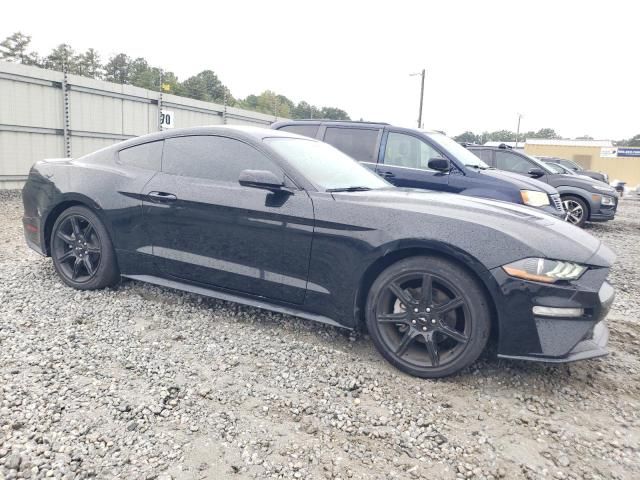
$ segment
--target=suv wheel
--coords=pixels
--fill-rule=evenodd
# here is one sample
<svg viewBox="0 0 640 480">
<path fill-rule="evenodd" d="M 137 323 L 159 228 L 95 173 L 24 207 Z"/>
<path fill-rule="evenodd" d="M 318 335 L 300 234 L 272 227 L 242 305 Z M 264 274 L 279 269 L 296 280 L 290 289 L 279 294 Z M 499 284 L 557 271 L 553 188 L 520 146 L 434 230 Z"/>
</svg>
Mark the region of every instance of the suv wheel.
<svg viewBox="0 0 640 480">
<path fill-rule="evenodd" d="M 583 226 L 587 220 L 589 215 L 589 210 L 587 204 L 581 198 L 574 196 L 568 196 L 562 196 L 562 201 L 566 214 L 565 220 L 579 227 Z"/>
</svg>

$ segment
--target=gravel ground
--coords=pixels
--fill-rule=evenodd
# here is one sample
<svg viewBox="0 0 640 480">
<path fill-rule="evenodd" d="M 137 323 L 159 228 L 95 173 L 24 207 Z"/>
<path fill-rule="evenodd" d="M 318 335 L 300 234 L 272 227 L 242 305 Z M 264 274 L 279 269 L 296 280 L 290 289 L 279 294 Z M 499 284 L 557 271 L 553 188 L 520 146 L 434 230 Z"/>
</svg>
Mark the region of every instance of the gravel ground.
<svg viewBox="0 0 640 480">
<path fill-rule="evenodd" d="M 609 318 L 611 354 L 606 358 L 559 366 L 500 360 L 487 356 L 456 377 L 435 381 L 421 380 L 401 374 L 382 359 L 365 336 L 280 315 L 129 281 L 114 289 L 83 293 L 64 286 L 55 276 L 51 262 L 30 251 L 24 244 L 20 219 L 23 210 L 17 192 L 0 193 L 0 478 L 71 478 L 181 479 L 220 478 L 435 479 L 640 478 L 640 201 L 623 199 L 616 221 L 588 228 L 618 252 L 618 261 L 610 276 L 619 293 Z"/>
</svg>

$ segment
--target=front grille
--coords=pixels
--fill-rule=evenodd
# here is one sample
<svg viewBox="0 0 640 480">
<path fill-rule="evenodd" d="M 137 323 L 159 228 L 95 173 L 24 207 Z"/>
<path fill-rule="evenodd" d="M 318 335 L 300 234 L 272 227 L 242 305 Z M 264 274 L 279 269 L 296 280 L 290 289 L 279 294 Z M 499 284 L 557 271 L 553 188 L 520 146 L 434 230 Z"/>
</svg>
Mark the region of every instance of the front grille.
<svg viewBox="0 0 640 480">
<path fill-rule="evenodd" d="M 564 208 L 562 204 L 562 201 L 559 194 L 552 194 L 550 195 L 549 195 L 551 202 L 554 206 L 558 212 L 563 213 L 565 212 Z"/>
</svg>

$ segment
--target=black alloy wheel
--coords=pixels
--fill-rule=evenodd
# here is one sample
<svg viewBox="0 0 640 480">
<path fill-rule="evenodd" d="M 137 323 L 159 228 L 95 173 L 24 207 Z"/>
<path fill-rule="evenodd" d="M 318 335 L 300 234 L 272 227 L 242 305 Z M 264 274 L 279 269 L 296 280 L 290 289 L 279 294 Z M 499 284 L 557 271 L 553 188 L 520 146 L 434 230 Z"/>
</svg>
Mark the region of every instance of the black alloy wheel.
<svg viewBox="0 0 640 480">
<path fill-rule="evenodd" d="M 367 326 L 374 342 L 382 354 L 393 364 L 404 371 L 420 377 L 435 378 L 448 375 L 463 368 L 476 360 L 486 345 L 490 327 L 490 320 L 484 292 L 467 272 L 455 264 L 436 257 L 414 257 L 394 264 L 382 273 L 371 288 L 367 308 Z"/>
<path fill-rule="evenodd" d="M 89 220 L 78 214 L 73 214 L 65 217 L 63 221 L 59 224 L 53 239 L 52 252 L 63 274 L 72 281 L 80 283 L 87 282 L 96 275 L 101 259 L 100 239 L 97 234 L 94 227 Z"/>
<path fill-rule="evenodd" d="M 51 238 L 51 254 L 56 271 L 60 277 L 66 284 L 79 289 L 91 289 L 100 288 L 115 283 L 119 276 L 112 245 L 106 230 L 96 215 L 85 207 L 75 206 L 65 211 L 59 216 L 54 225 Z"/>
</svg>

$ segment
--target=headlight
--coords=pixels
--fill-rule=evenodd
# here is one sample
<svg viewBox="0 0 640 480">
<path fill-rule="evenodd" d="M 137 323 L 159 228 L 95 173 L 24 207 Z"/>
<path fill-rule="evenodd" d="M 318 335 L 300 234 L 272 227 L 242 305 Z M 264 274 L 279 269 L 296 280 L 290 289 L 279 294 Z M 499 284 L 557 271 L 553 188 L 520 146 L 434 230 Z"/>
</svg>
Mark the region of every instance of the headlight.
<svg viewBox="0 0 640 480">
<path fill-rule="evenodd" d="M 549 198 L 547 194 L 543 192 L 538 191 L 526 190 L 520 190 L 521 197 L 524 204 L 535 207 L 539 207 L 543 206 L 550 205 Z"/>
<path fill-rule="evenodd" d="M 585 266 L 570 262 L 544 259 L 540 258 L 527 258 L 503 266 L 504 271 L 511 276 L 527 280 L 536 281 L 546 283 L 553 283 L 560 280 L 576 280 L 588 269 Z"/>
<path fill-rule="evenodd" d="M 614 191 L 614 189 L 608 186 L 592 184 L 591 186 L 595 189 L 601 191 L 606 192 L 610 192 Z"/>
<path fill-rule="evenodd" d="M 615 201 L 614 197 L 603 195 L 601 201 L 601 205 L 606 205 L 611 206 L 615 205 Z"/>
</svg>

